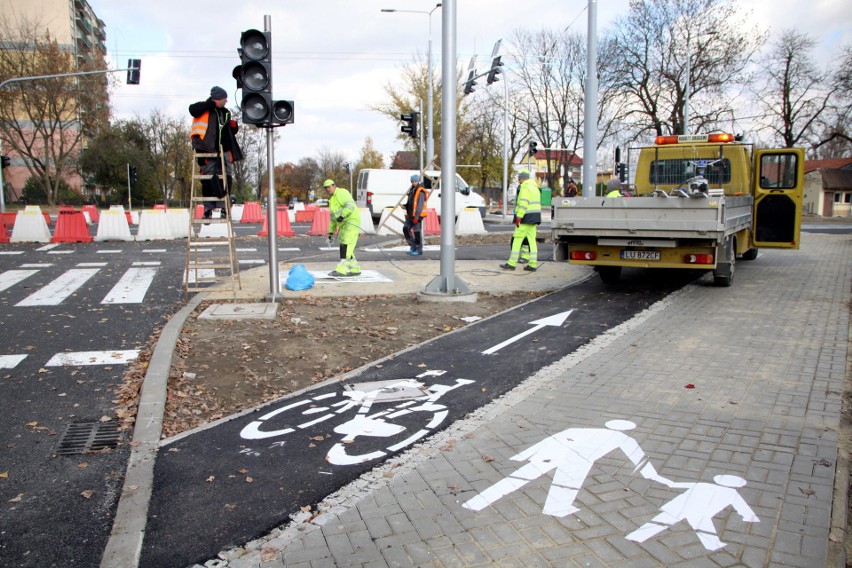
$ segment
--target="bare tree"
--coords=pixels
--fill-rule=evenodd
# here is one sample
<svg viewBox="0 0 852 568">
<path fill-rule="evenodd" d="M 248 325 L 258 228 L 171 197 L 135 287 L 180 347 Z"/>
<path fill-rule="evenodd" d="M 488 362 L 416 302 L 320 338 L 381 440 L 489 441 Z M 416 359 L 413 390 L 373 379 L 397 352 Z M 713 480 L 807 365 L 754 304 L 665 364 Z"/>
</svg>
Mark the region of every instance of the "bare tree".
<svg viewBox="0 0 852 568">
<path fill-rule="evenodd" d="M 335 180 L 341 188 L 348 185 L 349 176 L 345 173 L 344 163 L 346 159 L 345 155 L 341 152 L 337 151 L 332 151 L 326 147 L 322 147 L 319 151 L 317 161 L 320 177 Z M 340 180 L 346 180 L 345 184 Z"/>
<path fill-rule="evenodd" d="M 188 193 L 192 164 L 192 151 L 189 141 L 190 130 L 186 121 L 167 115 L 160 109 L 154 109 L 147 118 L 136 117 L 136 120 L 145 136 L 145 157 L 147 168 L 151 173 L 164 204 L 178 195 L 184 198 L 188 197 Z"/>
<path fill-rule="evenodd" d="M 731 91 L 748 82 L 747 64 L 765 42 L 767 33 L 759 29 L 743 30 L 741 24 L 743 18 L 733 0 L 632 0 L 628 14 L 616 20 L 611 31 L 611 40 L 616 51 L 613 71 L 616 84 L 629 103 L 625 117 L 637 134 L 650 133 L 657 135 L 707 129 L 730 119 L 733 115 Z M 690 125 L 683 124 L 686 102 L 687 69 L 689 69 L 690 103 Z"/>
<path fill-rule="evenodd" d="M 106 83 L 104 75 L 91 75 L 33 80 L 9 83 L 0 94 L 0 130 L 5 148 L 10 148 L 22 158 L 31 176 L 36 179 L 44 190 L 50 205 L 56 204 L 61 180 L 72 181 L 76 173 L 76 160 L 88 128 L 92 128 L 106 119 Z M 92 61 L 82 60 L 77 65 L 74 55 L 61 47 L 40 22 L 23 18 L 15 20 L 5 14 L 0 19 L 0 35 L 5 41 L 0 53 L 0 80 L 15 78 L 65 74 L 106 68 L 102 57 Z"/>
<path fill-rule="evenodd" d="M 818 69 L 809 54 L 815 46 L 815 40 L 806 34 L 793 30 L 785 30 L 765 59 L 762 67 L 764 75 L 764 88 L 759 91 L 758 101 L 769 121 L 765 128 L 785 147 L 797 146 L 817 135 L 815 129 L 821 116 L 825 113 L 838 85 L 828 85 L 829 72 Z"/>
</svg>

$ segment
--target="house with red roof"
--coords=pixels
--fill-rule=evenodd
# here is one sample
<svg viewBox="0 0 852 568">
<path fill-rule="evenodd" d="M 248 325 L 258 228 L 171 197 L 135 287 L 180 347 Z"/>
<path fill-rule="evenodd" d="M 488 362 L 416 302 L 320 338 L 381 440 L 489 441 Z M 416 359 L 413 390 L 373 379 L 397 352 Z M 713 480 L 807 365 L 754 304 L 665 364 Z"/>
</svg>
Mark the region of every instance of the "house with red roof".
<svg viewBox="0 0 852 568">
<path fill-rule="evenodd" d="M 839 159 L 805 160 L 803 212 L 807 214 L 813 214 L 825 217 L 849 217 L 852 211 L 852 158 L 839 158 Z"/>
</svg>

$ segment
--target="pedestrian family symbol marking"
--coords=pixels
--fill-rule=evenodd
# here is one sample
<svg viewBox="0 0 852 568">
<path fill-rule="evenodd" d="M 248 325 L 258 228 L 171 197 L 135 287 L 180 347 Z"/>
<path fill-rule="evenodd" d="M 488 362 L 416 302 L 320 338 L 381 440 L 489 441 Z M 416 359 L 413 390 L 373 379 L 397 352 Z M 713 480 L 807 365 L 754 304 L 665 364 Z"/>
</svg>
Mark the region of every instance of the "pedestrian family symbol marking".
<svg viewBox="0 0 852 568">
<path fill-rule="evenodd" d="M 675 482 L 659 474 L 636 441 L 622 432 L 635 428 L 637 424 L 626 420 L 612 420 L 605 423 L 606 428 L 571 428 L 550 436 L 511 458 L 515 461 L 528 461 L 528 463 L 464 503 L 463 508 L 479 511 L 530 482 L 554 470 L 553 480 L 543 508 L 543 514 L 561 517 L 580 511 L 574 504 L 576 496 L 596 461 L 615 450 L 621 450 L 634 465 L 634 473 L 638 472 L 647 479 L 661 483 L 673 489 L 687 490 L 662 506 L 660 514 L 625 537 L 629 540 L 643 542 L 682 520 L 687 521 L 707 550 L 716 550 L 726 545 L 718 538 L 712 518 L 731 505 L 746 523 L 760 521 L 735 488 L 744 486 L 747 481 L 735 475 L 718 475 L 713 478 L 716 483 Z"/>
</svg>

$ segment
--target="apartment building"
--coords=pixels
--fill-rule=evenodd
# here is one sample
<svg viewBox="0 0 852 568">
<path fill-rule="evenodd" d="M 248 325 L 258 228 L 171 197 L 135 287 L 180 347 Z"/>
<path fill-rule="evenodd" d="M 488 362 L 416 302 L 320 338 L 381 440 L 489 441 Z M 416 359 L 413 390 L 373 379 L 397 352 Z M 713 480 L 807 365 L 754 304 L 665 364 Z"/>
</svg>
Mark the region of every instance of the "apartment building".
<svg viewBox="0 0 852 568">
<path fill-rule="evenodd" d="M 14 25 L 23 22 L 36 23 L 56 41 L 60 50 L 73 54 L 76 69 L 105 68 L 106 42 L 105 24 L 95 13 L 86 0 L 0 0 L 0 14 L 6 23 Z M 86 89 L 86 102 L 80 101 L 73 105 L 74 127 L 82 131 L 82 137 L 72 136 L 75 146 L 82 148 L 109 116 L 109 105 L 106 76 L 96 76 L 102 89 Z M 31 175 L 26 166 L 26 157 L 16 154 L 8 140 L 3 140 L 2 154 L 10 157 L 10 167 L 2 170 L 7 202 L 20 201 L 22 188 Z M 27 43 L 13 37 L 4 37 L 0 42 L 0 49 L 11 50 L 24 50 Z M 75 171 L 62 178 L 73 188 L 85 194 L 84 182 Z M 19 116 L 14 116 L 18 122 L 23 123 Z"/>
</svg>

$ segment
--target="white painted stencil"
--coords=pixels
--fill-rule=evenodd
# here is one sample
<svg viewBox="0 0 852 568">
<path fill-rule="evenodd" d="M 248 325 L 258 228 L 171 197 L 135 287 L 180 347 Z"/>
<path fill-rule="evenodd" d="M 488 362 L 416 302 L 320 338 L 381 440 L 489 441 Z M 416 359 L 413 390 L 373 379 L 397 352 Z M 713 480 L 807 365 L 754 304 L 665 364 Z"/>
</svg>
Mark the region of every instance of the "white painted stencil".
<svg viewBox="0 0 852 568">
<path fill-rule="evenodd" d="M 512 460 L 530 462 L 467 501 L 462 506 L 470 510 L 479 511 L 536 479 L 553 471 L 553 480 L 543 508 L 543 514 L 561 517 L 580 511 L 573 502 L 596 461 L 613 451 L 621 451 L 635 466 L 633 472 L 673 489 L 686 489 L 662 506 L 659 514 L 626 536 L 628 540 L 643 542 L 681 521 L 686 521 L 707 550 L 716 550 L 726 545 L 718 537 L 712 518 L 729 507 L 733 507 L 745 522 L 759 522 L 758 518 L 736 489 L 747 484 L 743 478 L 733 475 L 715 475 L 715 483 L 693 482 L 675 482 L 659 474 L 635 440 L 622 432 L 636 428 L 635 423 L 625 420 L 612 420 L 605 423 L 606 428 L 571 428 L 550 436 L 511 458 Z"/>
</svg>

